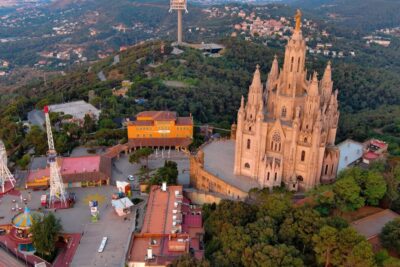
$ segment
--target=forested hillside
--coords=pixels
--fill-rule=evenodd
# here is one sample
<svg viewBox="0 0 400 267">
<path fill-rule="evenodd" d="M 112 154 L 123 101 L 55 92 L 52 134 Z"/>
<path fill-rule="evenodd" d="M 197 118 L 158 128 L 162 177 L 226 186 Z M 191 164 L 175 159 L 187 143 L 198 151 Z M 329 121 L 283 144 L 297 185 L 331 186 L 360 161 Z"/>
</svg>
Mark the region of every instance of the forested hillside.
<svg viewBox="0 0 400 267">
<path fill-rule="evenodd" d="M 279 63 L 282 64 L 282 50 L 235 39 L 227 39 L 222 42 L 228 47 L 220 58 L 205 57 L 198 51 L 187 48 L 184 53 L 178 56 L 169 54 L 172 49 L 167 42 L 163 54 L 161 50 L 161 41 L 148 42 L 134 47 L 120 54 L 121 62 L 112 66 L 112 58 L 106 59 L 94 65 L 90 69 L 84 68 L 75 70 L 63 77 L 55 78 L 44 83 L 39 81 L 20 88 L 17 95 L 2 95 L 1 104 L 0 138 L 5 140 L 7 147 L 17 149 L 16 157 L 22 156 L 32 142 L 25 142 L 27 136 L 19 122 L 26 119 L 27 112 L 35 106 L 39 108 L 46 104 L 65 102 L 80 99 L 88 100 L 88 90 L 94 90 L 96 96 L 90 102 L 103 110 L 98 126 L 73 135 L 60 132 L 61 137 L 58 143 L 63 148 L 59 151 L 66 152 L 77 144 L 112 145 L 120 141 L 125 133 L 112 130 L 119 126 L 112 121 L 121 118 L 130 117 L 143 110 L 155 109 L 160 110 L 173 110 L 182 115 L 192 114 L 197 124 L 208 123 L 227 129 L 235 121 L 241 95 L 247 95 L 249 83 L 256 64 L 261 64 L 262 78 L 265 82 L 274 54 L 278 55 Z M 339 89 L 340 108 L 341 112 L 338 142 L 348 137 L 362 141 L 366 138 L 376 136 L 390 141 L 390 151 L 395 154 L 400 154 L 400 123 L 399 116 L 400 92 L 398 88 L 400 77 L 390 69 L 358 64 L 354 62 L 333 61 L 333 74 L 334 86 Z M 132 80 L 133 84 L 125 98 L 112 95 L 112 88 L 118 88 L 124 79 Z M 328 60 L 308 56 L 307 68 L 322 73 Z M 102 70 L 107 78 L 106 82 L 100 82 L 97 75 Z M 137 104 L 136 99 L 145 99 L 144 103 Z M 96 135 L 86 135 L 92 131 L 97 131 Z"/>
</svg>

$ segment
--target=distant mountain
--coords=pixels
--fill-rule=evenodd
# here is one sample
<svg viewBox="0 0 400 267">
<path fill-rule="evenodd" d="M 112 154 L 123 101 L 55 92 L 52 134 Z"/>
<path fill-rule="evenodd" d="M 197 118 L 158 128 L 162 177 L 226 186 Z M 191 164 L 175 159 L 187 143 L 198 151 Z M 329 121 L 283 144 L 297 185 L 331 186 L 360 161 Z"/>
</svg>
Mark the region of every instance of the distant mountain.
<svg viewBox="0 0 400 267">
<path fill-rule="evenodd" d="M 399 0 L 287 0 L 292 5 L 305 9 L 309 9 L 312 11 L 316 11 L 325 16 L 342 25 L 350 27 L 357 31 L 369 31 L 389 27 L 395 27 L 400 26 L 400 2 Z"/>
</svg>

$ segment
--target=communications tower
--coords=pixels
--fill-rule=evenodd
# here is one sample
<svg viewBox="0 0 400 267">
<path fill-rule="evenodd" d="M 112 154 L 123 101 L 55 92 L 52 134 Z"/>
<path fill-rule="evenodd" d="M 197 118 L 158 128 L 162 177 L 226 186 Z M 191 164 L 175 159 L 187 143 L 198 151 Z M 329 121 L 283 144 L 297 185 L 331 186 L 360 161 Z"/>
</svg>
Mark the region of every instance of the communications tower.
<svg viewBox="0 0 400 267">
<path fill-rule="evenodd" d="M 182 44 L 182 14 L 183 10 L 187 13 L 188 13 L 187 6 L 187 0 L 170 0 L 170 7 L 169 12 L 172 12 L 173 10 L 177 10 L 177 15 L 178 13 L 177 20 L 178 27 L 177 32 L 177 44 Z"/>
<path fill-rule="evenodd" d="M 0 195 L 5 193 L 9 191 L 14 188 L 16 181 L 7 166 L 7 155 L 4 143 L 0 140 L 0 182 L 1 190 Z"/>
<path fill-rule="evenodd" d="M 51 128 L 51 124 L 49 114 L 49 110 L 48 106 L 45 106 L 44 109 L 46 125 L 48 144 L 47 161 L 50 168 L 50 190 L 49 203 L 51 207 L 55 202 L 59 201 L 66 206 L 67 205 L 66 198 L 66 194 L 59 167 L 57 161 L 57 153 L 55 149 L 53 136 Z"/>
</svg>

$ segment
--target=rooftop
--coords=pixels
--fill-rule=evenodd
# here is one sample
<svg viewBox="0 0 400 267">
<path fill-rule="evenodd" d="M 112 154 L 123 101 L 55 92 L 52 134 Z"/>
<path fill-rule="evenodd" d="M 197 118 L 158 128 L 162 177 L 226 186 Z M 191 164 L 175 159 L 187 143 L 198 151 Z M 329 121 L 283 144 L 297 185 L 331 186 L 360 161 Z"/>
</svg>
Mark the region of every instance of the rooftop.
<svg viewBox="0 0 400 267">
<path fill-rule="evenodd" d="M 168 186 L 164 192 L 160 186 L 152 186 L 151 188 L 142 229 L 140 234 L 134 234 L 132 245 L 130 249 L 128 257 L 131 262 L 146 262 L 147 265 L 165 266 L 179 256 L 189 251 L 189 246 L 195 249 L 200 257 L 203 255 L 199 246 L 199 234 L 203 234 L 201 211 L 193 210 L 193 215 L 189 200 L 185 199 L 182 194 L 183 186 Z M 147 250 L 150 246 L 152 249 L 152 254 L 156 257 L 151 260 L 146 260 Z"/>
<path fill-rule="evenodd" d="M 137 114 L 136 117 L 138 119 L 142 117 L 151 117 L 152 120 L 159 121 L 163 121 L 176 120 L 177 116 L 176 112 L 166 111 L 144 111 Z"/>
<path fill-rule="evenodd" d="M 78 101 L 52 105 L 50 105 L 49 108 L 51 112 L 62 112 L 66 114 L 72 115 L 75 119 L 83 120 L 85 115 L 89 113 L 91 113 L 98 119 L 100 114 L 100 110 L 99 110 L 92 105 L 82 100 Z"/>
<path fill-rule="evenodd" d="M 111 166 L 107 166 L 111 164 L 110 159 L 99 155 L 95 155 L 91 156 L 69 157 L 62 158 L 58 158 L 58 162 L 60 167 L 61 174 L 63 177 L 64 182 L 73 182 L 79 180 L 83 178 L 87 180 L 97 180 L 101 178 L 100 176 L 106 176 L 109 177 L 111 176 Z M 33 182 L 37 179 L 48 178 L 50 174 L 50 171 L 48 167 L 45 168 L 33 169 L 30 170 L 27 178 L 27 182 Z M 93 173 L 97 175 L 89 175 Z M 82 175 L 87 173 L 87 176 Z M 101 175 L 99 173 L 104 173 Z M 78 176 L 82 178 L 76 177 Z"/>
<path fill-rule="evenodd" d="M 221 141 L 215 141 L 203 147 L 204 157 L 204 169 L 220 178 L 227 183 L 238 188 L 239 189 L 246 192 L 253 188 L 259 187 L 258 181 L 245 176 L 233 175 L 234 166 L 235 144 L 235 140 L 223 140 Z"/>
<path fill-rule="evenodd" d="M 381 211 L 353 222 L 352 221 L 351 225 L 356 231 L 362 235 L 367 239 L 370 239 L 374 237 L 380 233 L 385 224 L 391 221 L 396 218 L 400 217 L 400 215 L 388 209 Z"/>
<path fill-rule="evenodd" d="M 82 172 L 98 172 L 100 167 L 100 163 L 101 157 L 95 155 L 93 156 L 71 157 L 66 157 L 61 159 L 61 164 L 60 162 L 61 169 L 61 173 L 65 175 L 66 174 L 72 174 Z"/>
</svg>

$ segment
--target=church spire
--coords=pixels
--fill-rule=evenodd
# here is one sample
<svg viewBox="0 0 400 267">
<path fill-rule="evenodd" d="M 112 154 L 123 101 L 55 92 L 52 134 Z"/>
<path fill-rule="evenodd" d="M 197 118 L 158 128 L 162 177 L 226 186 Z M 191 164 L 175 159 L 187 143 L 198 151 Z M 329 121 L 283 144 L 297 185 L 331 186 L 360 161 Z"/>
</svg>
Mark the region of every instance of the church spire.
<svg viewBox="0 0 400 267">
<path fill-rule="evenodd" d="M 279 71 L 279 69 L 277 57 L 275 54 L 274 58 L 269 75 L 268 76 L 268 80 L 275 81 L 278 79 Z"/>
<path fill-rule="evenodd" d="M 317 96 L 319 95 L 318 84 L 318 74 L 319 73 L 315 72 L 314 71 L 311 83 L 308 91 L 308 95 L 311 96 Z"/>
<path fill-rule="evenodd" d="M 259 69 L 260 68 L 258 64 L 257 63 L 256 69 L 253 76 L 253 80 L 252 83 L 250 87 L 250 93 L 262 93 L 262 88 L 261 77 Z"/>
<path fill-rule="evenodd" d="M 324 82 L 331 82 L 332 78 L 331 65 L 331 61 L 328 61 L 324 74 L 322 80 Z"/>
<path fill-rule="evenodd" d="M 300 10 L 301 9 L 297 9 L 297 11 L 295 17 L 296 24 L 295 27 L 295 32 L 297 32 L 301 31 L 301 20 L 302 14 Z"/>
</svg>

